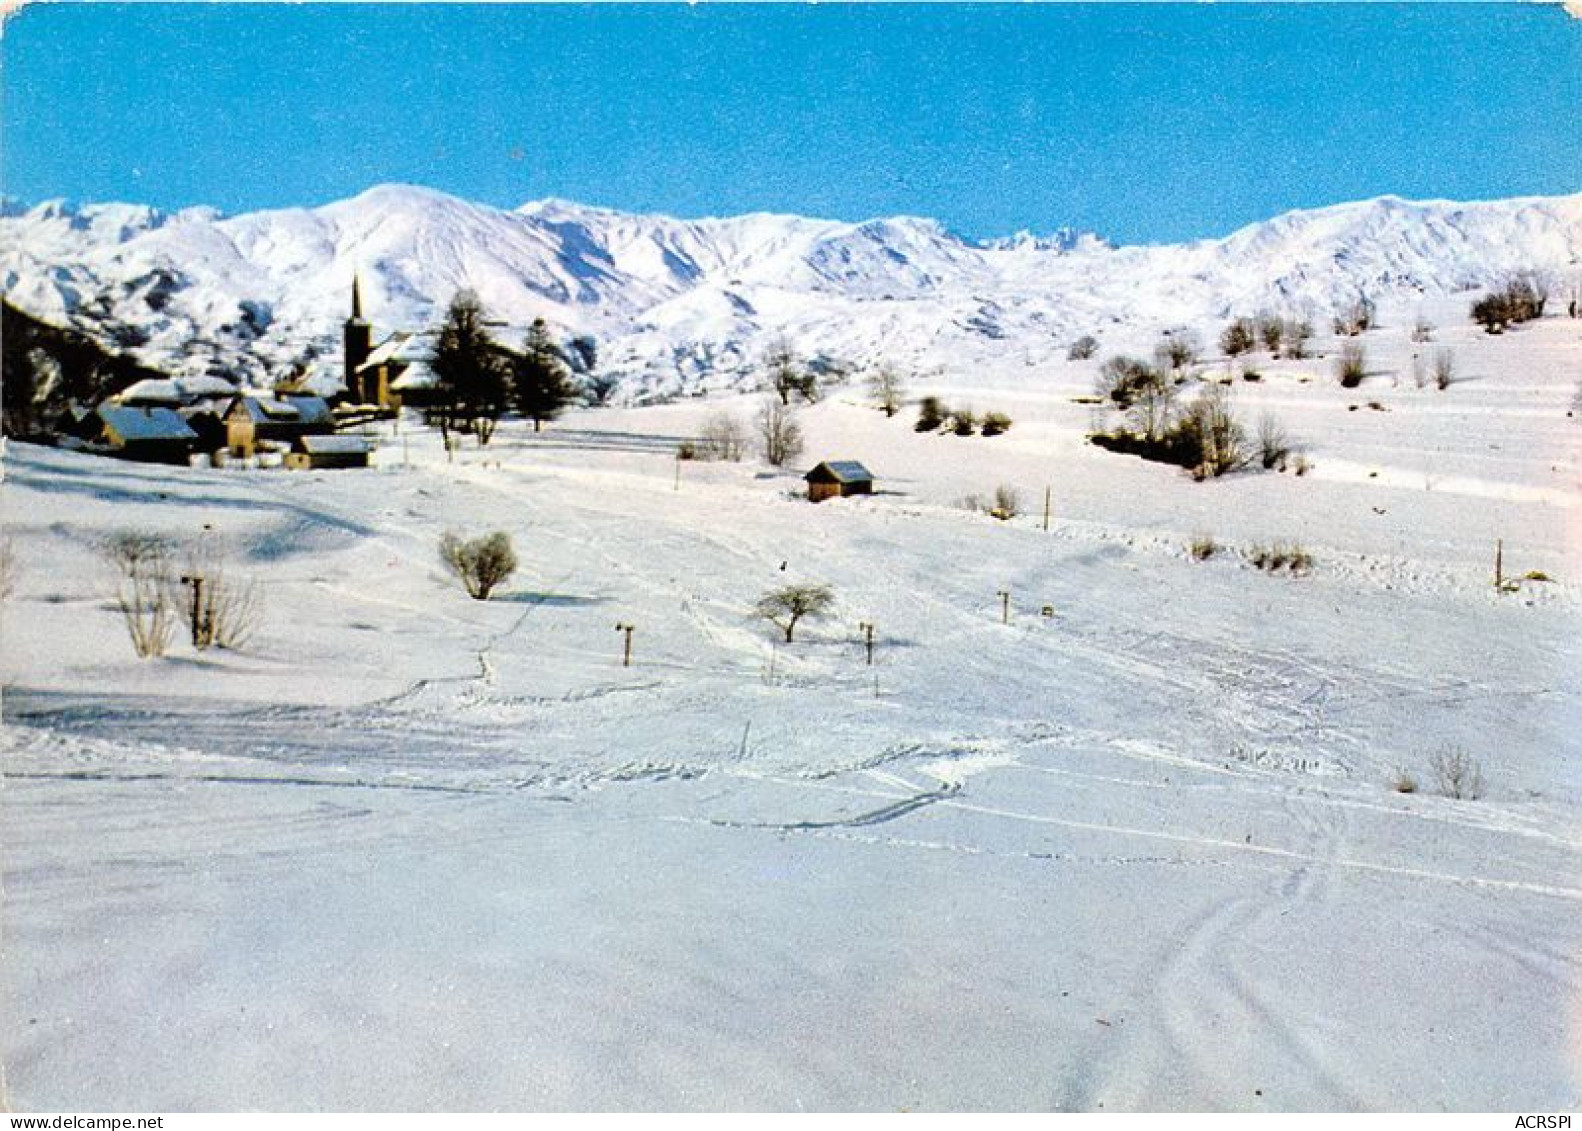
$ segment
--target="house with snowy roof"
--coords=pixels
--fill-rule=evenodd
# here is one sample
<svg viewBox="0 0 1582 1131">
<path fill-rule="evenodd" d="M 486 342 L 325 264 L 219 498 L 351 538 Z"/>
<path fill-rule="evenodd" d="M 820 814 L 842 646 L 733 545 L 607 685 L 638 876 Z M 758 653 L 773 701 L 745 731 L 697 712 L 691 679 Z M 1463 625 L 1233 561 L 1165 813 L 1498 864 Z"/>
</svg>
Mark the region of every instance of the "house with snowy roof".
<svg viewBox="0 0 1582 1131">
<path fill-rule="evenodd" d="M 186 465 L 198 442 L 197 435 L 173 408 L 157 406 L 127 406 L 106 402 L 93 411 L 99 425 L 88 449 L 132 460 Z"/>
<path fill-rule="evenodd" d="M 285 468 L 295 470 L 357 468 L 368 467 L 373 443 L 364 436 L 352 434 L 310 434 L 300 436 L 293 441 L 291 451 L 284 457 Z"/>
</svg>

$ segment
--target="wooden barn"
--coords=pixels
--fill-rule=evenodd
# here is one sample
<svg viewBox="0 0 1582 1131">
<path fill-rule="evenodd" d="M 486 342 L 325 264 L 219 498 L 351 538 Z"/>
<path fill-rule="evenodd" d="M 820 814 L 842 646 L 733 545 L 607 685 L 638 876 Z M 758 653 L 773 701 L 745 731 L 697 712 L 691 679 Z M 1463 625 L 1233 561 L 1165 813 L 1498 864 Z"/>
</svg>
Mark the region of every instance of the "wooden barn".
<svg viewBox="0 0 1582 1131">
<path fill-rule="evenodd" d="M 854 461 L 827 461 L 819 464 L 804 476 L 808 486 L 808 497 L 810 501 L 817 502 L 827 498 L 872 494 L 874 477 L 861 463 Z"/>
<path fill-rule="evenodd" d="M 294 470 L 357 468 L 367 468 L 372 448 L 371 442 L 363 436 L 346 434 L 334 435 L 311 434 L 298 437 L 292 444 L 292 449 L 284 458 L 285 467 Z"/>
<path fill-rule="evenodd" d="M 94 411 L 100 425 L 90 448 L 125 459 L 186 465 L 199 438 L 175 411 L 164 407 L 129 407 L 106 403 Z"/>
</svg>

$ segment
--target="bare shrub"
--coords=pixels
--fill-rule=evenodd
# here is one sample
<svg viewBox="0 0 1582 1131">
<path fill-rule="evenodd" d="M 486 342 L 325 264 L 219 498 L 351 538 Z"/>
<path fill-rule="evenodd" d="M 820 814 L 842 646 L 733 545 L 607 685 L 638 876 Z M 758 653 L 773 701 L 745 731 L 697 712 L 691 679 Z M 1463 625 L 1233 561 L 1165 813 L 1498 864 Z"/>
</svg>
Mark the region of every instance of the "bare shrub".
<svg viewBox="0 0 1582 1131">
<path fill-rule="evenodd" d="M 1279 356 L 1285 336 L 1286 321 L 1269 313 L 1260 316 L 1256 327 L 1258 336 L 1269 353 L 1275 357 Z"/>
<path fill-rule="evenodd" d="M 1196 561 L 1205 561 L 1213 557 L 1219 551 L 1219 545 L 1212 535 L 1204 533 L 1194 535 L 1188 545 L 1189 555 Z"/>
<path fill-rule="evenodd" d="M 1282 345 L 1281 356 L 1290 359 L 1305 359 L 1308 355 L 1308 344 L 1313 335 L 1312 323 L 1302 319 L 1282 319 Z"/>
<path fill-rule="evenodd" d="M 1471 317 L 1490 334 L 1499 334 L 1510 326 L 1542 317 L 1549 295 L 1548 282 L 1540 273 L 1529 271 L 1519 273 L 1507 280 L 1503 286 L 1475 301 L 1471 309 Z"/>
<path fill-rule="evenodd" d="M 1337 335 L 1354 337 L 1376 326 L 1376 312 L 1373 302 L 1364 294 L 1335 313 L 1332 322 L 1332 328 Z"/>
<path fill-rule="evenodd" d="M 111 535 L 101 545 L 101 554 L 119 574 L 116 598 L 135 653 L 140 658 L 163 656 L 169 645 L 176 617 L 173 599 L 171 567 L 172 541 L 161 535 L 137 530 L 122 530 Z"/>
<path fill-rule="evenodd" d="M 920 401 L 918 417 L 914 427 L 917 432 L 928 432 L 935 431 L 942 427 L 950 415 L 950 411 L 938 397 L 926 396 Z"/>
<path fill-rule="evenodd" d="M 1336 375 L 1342 387 L 1353 388 L 1361 384 L 1366 375 L 1366 351 L 1360 342 L 1345 342 L 1335 362 Z"/>
<path fill-rule="evenodd" d="M 1295 575 L 1307 574 L 1314 565 L 1314 556 L 1298 542 L 1277 542 L 1271 545 L 1254 545 L 1246 552 L 1247 559 L 1258 569 L 1272 573 L 1285 569 Z"/>
<path fill-rule="evenodd" d="M 1291 446 L 1288 434 L 1273 413 L 1264 412 L 1260 417 L 1257 432 L 1258 459 L 1262 467 L 1269 470 L 1285 470 L 1291 450 Z"/>
<path fill-rule="evenodd" d="M 1000 412 L 989 412 L 984 416 L 981 429 L 981 434 L 986 437 L 992 437 L 1008 431 L 1012 425 L 1012 419 L 1007 415 Z"/>
<path fill-rule="evenodd" d="M 1184 329 L 1166 330 L 1155 347 L 1155 357 L 1161 368 L 1167 367 L 1173 371 L 1180 371 L 1194 364 L 1201 354 L 1201 344 L 1199 338 L 1192 330 Z"/>
<path fill-rule="evenodd" d="M 503 530 L 465 540 L 452 531 L 446 531 L 440 540 L 440 556 L 445 565 L 461 580 L 468 595 L 476 600 L 487 600 L 495 588 L 502 583 L 516 570 L 518 563 L 509 535 Z"/>
<path fill-rule="evenodd" d="M 1196 460 L 1185 465 L 1199 478 L 1216 477 L 1244 467 L 1250 462 L 1245 445 L 1245 433 L 1232 411 L 1229 390 L 1223 386 L 1209 386 L 1187 408 L 1173 430 L 1172 438 L 1184 451 L 1195 447 Z"/>
<path fill-rule="evenodd" d="M 748 442 L 748 433 L 746 427 L 735 415 L 723 410 L 713 414 L 704 422 L 695 449 L 697 458 L 708 460 L 738 462 L 744 457 Z"/>
<path fill-rule="evenodd" d="M 1402 794 L 1413 794 L 1417 792 L 1419 787 L 1416 778 L 1405 769 L 1397 769 L 1390 783 L 1390 787 L 1394 792 Z"/>
<path fill-rule="evenodd" d="M 828 586 L 815 584 L 792 584 L 769 592 L 760 597 L 755 607 L 756 614 L 784 631 L 786 643 L 793 643 L 795 626 L 804 618 L 818 619 L 826 615 L 834 603 L 834 594 Z"/>
<path fill-rule="evenodd" d="M 1137 390 L 1146 385 L 1162 381 L 1161 377 L 1150 364 L 1134 357 L 1121 355 L 1108 358 L 1103 362 L 1095 379 L 1095 391 L 1098 396 L 1123 409 L 1128 408 L 1135 397 Z"/>
<path fill-rule="evenodd" d="M 1461 748 L 1451 748 L 1436 752 L 1430 762 L 1430 767 L 1441 793 L 1447 797 L 1460 800 L 1474 800 L 1483 796 L 1484 782 L 1481 768 L 1475 759 Z"/>
<path fill-rule="evenodd" d="M 1099 348 L 1099 341 L 1093 335 L 1083 335 L 1069 345 L 1067 351 L 1067 359 L 1073 361 L 1088 360 L 1096 356 Z"/>
<path fill-rule="evenodd" d="M 1436 388 L 1442 391 L 1449 388 L 1455 378 L 1455 355 L 1447 346 L 1436 351 L 1433 360 L 1433 378 Z"/>
<path fill-rule="evenodd" d="M 978 421 L 976 415 L 971 408 L 963 408 L 953 411 L 950 428 L 953 433 L 958 436 L 971 436 L 977 431 Z"/>
<path fill-rule="evenodd" d="M 1226 357 L 1235 357 L 1251 351 L 1256 345 L 1256 327 L 1252 321 L 1244 317 L 1238 317 L 1226 326 L 1221 333 L 1219 340 L 1220 349 Z"/>
<path fill-rule="evenodd" d="M 179 613 L 195 649 L 204 650 L 213 647 L 233 650 L 242 647 L 257 629 L 263 606 L 257 586 L 252 581 L 233 577 L 227 571 L 224 552 L 207 538 L 190 556 L 186 572 L 179 579 L 186 591 L 177 602 Z"/>
<path fill-rule="evenodd" d="M 1008 484 L 1001 484 L 995 488 L 993 506 L 989 512 L 992 516 L 1002 520 L 1008 520 L 1021 512 L 1021 500 L 1020 495 L 1016 488 Z"/>
<path fill-rule="evenodd" d="M 772 466 L 781 467 L 801 454 L 804 446 L 804 436 L 794 410 L 770 396 L 762 404 L 756 419 L 757 433 L 764 459 Z"/>
</svg>

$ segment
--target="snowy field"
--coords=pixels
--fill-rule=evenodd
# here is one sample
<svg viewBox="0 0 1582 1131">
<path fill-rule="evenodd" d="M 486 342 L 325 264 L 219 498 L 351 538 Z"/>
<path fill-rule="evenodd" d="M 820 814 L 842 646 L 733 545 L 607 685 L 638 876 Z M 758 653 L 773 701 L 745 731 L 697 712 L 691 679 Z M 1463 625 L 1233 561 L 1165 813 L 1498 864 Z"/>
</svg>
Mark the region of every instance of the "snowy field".
<svg viewBox="0 0 1582 1131">
<path fill-rule="evenodd" d="M 879 478 L 875 497 L 808 505 L 798 477 L 749 462 L 678 465 L 673 447 L 722 406 L 750 415 L 750 398 L 573 412 L 535 437 L 518 422 L 452 461 L 410 419 L 365 472 L 178 471 L 11 445 L 2 502 L 18 568 L 4 612 L 4 1056 L 8 1104 L 19 1109 L 1561 1109 L 1582 1106 L 1582 424 L 1566 415 L 1582 365 L 1582 322 L 1552 318 L 1497 339 L 1475 332 L 1460 298 L 1431 313 L 1464 378 L 1444 392 L 1411 379 L 1410 311 L 1389 311 L 1367 340 L 1374 373 L 1358 390 L 1337 387 L 1328 357 L 1265 364 L 1262 383 L 1236 382 L 1236 411 L 1250 424 L 1272 409 L 1313 463 L 1308 474 L 1244 473 L 1209 482 L 1084 444 L 1096 361 L 957 376 L 929 392 L 1016 420 L 996 438 L 918 435 L 848 386 L 804 413 L 804 459 L 862 459 Z M 122 527 L 196 538 L 203 527 L 265 595 L 259 632 L 244 649 L 134 659 L 96 543 Z M 438 563 L 444 529 L 511 532 L 524 565 L 490 603 L 471 602 Z M 838 609 L 785 644 L 750 612 L 760 594 L 789 580 L 830 584 Z M 1482 766 L 1481 799 L 1441 796 L 1430 763 L 1456 749 Z M 1306 577 L 1257 571 L 1243 552 L 1276 541 L 1299 541 L 1316 559 Z M 958 504 L 1016 486 L 1025 512 L 1004 523 Z M 1546 574 L 1501 596 L 1491 584 L 1496 539 L 1509 575 Z M 622 668 L 618 621 L 636 625 L 634 665 Z M 875 665 L 865 664 L 859 622 L 877 624 Z M 1207 534 L 1221 549 L 1197 562 L 1187 545 Z"/>
</svg>

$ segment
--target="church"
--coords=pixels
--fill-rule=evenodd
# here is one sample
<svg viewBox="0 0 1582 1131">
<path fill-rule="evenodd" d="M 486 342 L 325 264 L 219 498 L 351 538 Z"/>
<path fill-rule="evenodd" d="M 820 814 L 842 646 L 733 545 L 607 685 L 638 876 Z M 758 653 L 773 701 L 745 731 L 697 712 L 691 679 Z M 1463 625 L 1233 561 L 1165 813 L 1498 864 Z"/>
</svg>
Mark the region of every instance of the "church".
<svg viewBox="0 0 1582 1131">
<path fill-rule="evenodd" d="M 373 343 L 373 329 L 370 322 L 364 318 L 359 279 L 353 276 L 351 315 L 343 324 L 344 398 L 351 404 L 397 410 L 401 407 L 404 392 L 423 388 L 429 384 L 426 363 L 417 345 L 418 335 L 410 332 L 394 332 L 376 347 Z"/>
</svg>

